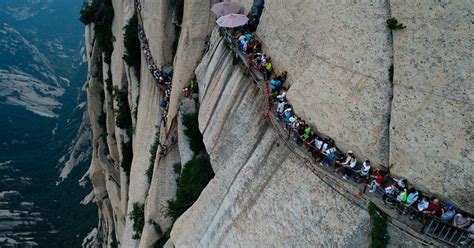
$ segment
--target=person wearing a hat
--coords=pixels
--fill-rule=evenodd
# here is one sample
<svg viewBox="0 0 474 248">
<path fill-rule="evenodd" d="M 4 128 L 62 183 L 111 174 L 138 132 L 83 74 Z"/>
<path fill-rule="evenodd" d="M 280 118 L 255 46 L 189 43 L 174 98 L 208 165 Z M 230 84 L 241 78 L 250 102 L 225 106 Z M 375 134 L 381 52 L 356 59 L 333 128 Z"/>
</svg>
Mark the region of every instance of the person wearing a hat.
<svg viewBox="0 0 474 248">
<path fill-rule="evenodd" d="M 297 118 L 295 116 L 291 116 L 288 120 L 288 121 L 285 126 L 284 130 L 287 131 L 291 129 L 295 124 L 297 120 Z"/>
</svg>

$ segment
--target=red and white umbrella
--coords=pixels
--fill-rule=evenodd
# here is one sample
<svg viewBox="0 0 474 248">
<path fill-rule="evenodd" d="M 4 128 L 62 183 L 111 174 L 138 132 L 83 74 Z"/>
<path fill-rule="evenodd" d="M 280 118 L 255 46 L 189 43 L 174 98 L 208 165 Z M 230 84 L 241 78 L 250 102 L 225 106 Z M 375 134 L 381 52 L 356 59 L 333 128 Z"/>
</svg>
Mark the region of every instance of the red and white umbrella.
<svg viewBox="0 0 474 248">
<path fill-rule="evenodd" d="M 248 21 L 249 20 L 247 16 L 240 14 L 228 14 L 217 19 L 216 23 L 221 27 L 224 27 L 233 28 L 245 25 Z"/>
<path fill-rule="evenodd" d="M 219 17 L 224 16 L 230 14 L 234 14 L 239 13 L 241 9 L 241 5 L 237 3 L 231 2 L 220 2 L 215 4 L 214 4 L 211 9 L 211 11 Z"/>
</svg>

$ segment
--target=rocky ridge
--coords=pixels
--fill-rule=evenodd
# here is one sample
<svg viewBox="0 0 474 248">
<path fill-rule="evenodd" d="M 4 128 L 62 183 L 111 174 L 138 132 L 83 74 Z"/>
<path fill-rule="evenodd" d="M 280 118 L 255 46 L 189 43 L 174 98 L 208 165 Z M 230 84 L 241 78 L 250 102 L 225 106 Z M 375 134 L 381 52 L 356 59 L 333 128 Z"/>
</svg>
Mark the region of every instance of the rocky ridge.
<svg viewBox="0 0 474 248">
<path fill-rule="evenodd" d="M 94 44 L 94 34 L 91 26 L 85 27 L 89 65 L 88 105 L 94 139 L 93 158 L 89 174 L 94 185 L 95 200 L 99 206 L 101 219 L 97 233 L 103 246 L 110 246 L 115 240 L 122 247 L 150 247 L 165 234 L 156 232 L 152 223 L 156 223 L 162 231 L 169 231 L 172 223 L 163 211 L 166 202 L 174 197 L 176 186 L 172 164 L 186 160 L 180 145 L 172 149 L 164 159 L 155 159 L 151 184 L 147 181 L 145 173 L 150 161 L 150 148 L 155 141 L 155 133 L 161 129 L 161 137 L 167 137 L 165 131 L 179 127 L 178 108 L 184 83 L 195 74 L 200 88 L 199 126 L 216 176 L 205 189 L 198 200 L 173 226 L 167 247 L 265 246 L 271 243 L 280 246 L 329 246 L 334 245 L 360 247 L 368 243 L 369 216 L 367 212 L 322 183 L 285 147 L 263 119 L 263 101 L 242 68 L 233 64 L 232 55 L 223 43 L 217 31 L 213 31 L 209 50 L 201 60 L 205 37 L 210 35 L 213 19 L 208 10 L 214 1 L 185 0 L 183 19 L 175 57 L 170 53 L 175 35 L 171 8 L 166 1 L 142 1 L 144 26 L 153 56 L 159 65 L 173 64 L 175 73 L 167 129 L 159 128 L 161 112 L 159 105 L 162 96 L 142 58 L 139 83 L 122 59 L 123 52 L 122 29 L 132 14 L 133 4 L 113 0 L 115 15 L 113 26 L 115 41 L 111 65 L 114 85 L 128 89 L 131 112 L 137 105 L 137 116 L 134 120 L 133 159 L 129 178 L 121 168 L 123 131 L 114 126 L 115 102 L 99 97 L 107 86 L 92 75 L 98 70 L 94 59 L 101 55 Z M 422 6 L 417 2 L 406 4 L 391 2 L 319 3 L 317 7 L 306 1 L 290 5 L 277 1 L 268 1 L 257 32 L 276 67 L 289 71 L 291 86 L 288 97 L 297 113 L 317 127 L 319 131 L 332 137 L 342 150 L 353 150 L 360 159 L 368 158 L 377 163 L 394 164 L 393 172 L 442 197 L 450 200 L 467 210 L 472 206 L 472 192 L 465 191 L 473 185 L 472 168 L 472 120 L 465 118 L 472 110 L 469 63 L 472 54 L 465 54 L 468 38 L 453 42 L 446 54 L 455 54 L 462 60 L 438 59 L 439 65 L 421 69 L 422 58 L 431 54 L 431 48 L 416 46 L 432 36 L 430 29 L 421 24 L 434 23 L 437 18 L 406 10 L 418 9 L 427 13 L 431 11 L 446 19 L 446 26 L 438 25 L 439 43 L 432 46 L 441 49 L 448 40 L 449 26 L 460 26 L 460 32 L 467 33 L 465 9 L 470 3 L 462 1 L 448 6 L 435 2 Z M 135 203 L 145 204 L 144 223 L 141 239 L 133 239 L 133 222 L 129 217 Z M 443 78 L 450 78 L 452 90 L 437 92 L 426 89 L 444 85 L 445 81 L 418 77 L 420 71 L 436 70 Z M 408 238 L 397 229 L 390 227 L 391 245 L 417 245 L 415 238 Z M 385 27 L 386 18 L 393 15 L 409 27 L 405 30 L 393 33 Z M 99 117 L 103 111 L 107 119 L 107 143 L 100 138 L 104 131 L 99 124 Z M 460 177 L 446 177 L 443 184 L 434 179 L 443 174 L 447 167 L 450 173 L 461 173 Z M 393 64 L 395 68 L 394 83 L 389 80 L 388 69 Z M 441 154 L 436 144 L 445 144 L 449 147 Z M 415 100 L 427 92 L 430 96 L 422 102 Z M 452 119 L 456 130 L 439 129 L 449 126 Z M 304 23 L 315 23 L 316 27 L 311 29 Z M 178 144 L 184 138 L 178 130 Z M 406 116 L 412 116 L 412 121 L 406 122 Z M 402 98 L 415 99 L 411 103 Z M 444 105 L 447 98 L 452 104 Z M 426 86 L 420 82 L 432 82 Z"/>
</svg>

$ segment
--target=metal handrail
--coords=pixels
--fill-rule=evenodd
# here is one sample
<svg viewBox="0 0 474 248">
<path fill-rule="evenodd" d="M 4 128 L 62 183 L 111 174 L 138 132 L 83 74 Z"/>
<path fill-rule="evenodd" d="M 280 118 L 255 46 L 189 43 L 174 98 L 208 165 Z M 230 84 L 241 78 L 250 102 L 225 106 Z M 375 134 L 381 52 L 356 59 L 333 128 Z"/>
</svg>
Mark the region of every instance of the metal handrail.
<svg viewBox="0 0 474 248">
<path fill-rule="evenodd" d="M 423 234 L 427 235 L 438 240 L 440 240 L 450 245 L 457 246 L 470 247 L 474 247 L 474 242 L 470 236 L 474 235 L 468 231 L 464 229 L 458 228 L 448 223 L 443 222 L 440 218 L 434 217 L 430 217 L 428 221 L 423 230 Z"/>
<path fill-rule="evenodd" d="M 315 171 L 320 170 L 327 172 L 323 169 L 313 165 L 313 163 L 306 157 L 297 152 L 289 142 L 287 136 L 281 131 L 281 127 L 278 119 L 277 121 L 274 115 L 270 114 L 268 119 L 273 128 L 276 130 L 281 140 L 285 142 L 288 148 L 298 157 L 304 161 L 304 166 L 308 168 L 326 184 L 334 190 L 349 200 L 363 208 L 359 203 L 350 198 L 344 193 L 340 191 L 340 189 L 348 193 L 357 199 L 365 201 L 367 204 L 370 200 L 364 194 L 360 195 L 354 195 L 352 191 L 342 185 L 339 180 L 328 176 L 322 176 Z M 245 57 L 238 49 L 238 41 L 225 29 L 221 29 L 223 32 L 223 38 L 231 44 L 230 48 L 243 62 L 243 63 L 251 73 L 250 74 L 253 80 L 259 89 L 260 93 L 265 95 L 265 87 L 255 74 L 257 74 L 248 63 Z M 377 192 L 384 194 L 382 186 L 377 187 Z M 428 236 L 436 239 L 446 243 L 445 241 L 434 236 L 426 234 Z M 406 207 L 416 209 L 414 206 L 403 206 Z M 426 244 L 426 241 L 418 240 L 424 244 Z M 390 198 L 395 199 L 395 197 L 387 196 Z M 425 231 L 426 225 L 423 228 Z M 354 169 L 348 168 L 354 171 Z"/>
</svg>

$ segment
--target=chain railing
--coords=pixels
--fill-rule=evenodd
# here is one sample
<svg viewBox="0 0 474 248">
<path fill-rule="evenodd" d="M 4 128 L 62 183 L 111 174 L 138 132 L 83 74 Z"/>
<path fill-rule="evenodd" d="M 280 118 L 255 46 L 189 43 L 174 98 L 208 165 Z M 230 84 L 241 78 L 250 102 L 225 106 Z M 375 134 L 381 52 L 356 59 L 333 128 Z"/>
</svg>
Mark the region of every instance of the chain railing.
<svg viewBox="0 0 474 248">
<path fill-rule="evenodd" d="M 138 24 L 137 30 L 139 38 L 147 66 L 147 67 L 151 74 L 156 86 L 163 90 L 164 94 L 164 98 L 166 102 L 166 106 L 162 107 L 162 112 L 160 120 L 160 126 L 162 125 L 166 126 L 168 119 L 168 113 L 171 95 L 172 87 L 172 77 L 165 72 L 162 66 L 157 66 L 154 59 L 150 49 L 148 41 L 143 25 L 143 19 L 141 14 L 142 6 L 139 0 L 135 0 L 135 11 L 137 16 Z M 174 134 L 170 138 L 159 142 L 160 146 L 159 159 L 167 155 L 177 142 Z"/>
<path fill-rule="evenodd" d="M 288 134 L 281 125 L 281 122 L 272 113 L 272 106 L 270 96 L 268 93 L 268 82 L 259 71 L 254 70 L 251 65 L 246 56 L 240 52 L 238 42 L 227 29 L 220 28 L 220 32 L 223 37 L 236 57 L 240 59 L 249 71 L 251 77 L 258 88 L 260 93 L 265 97 L 265 104 L 266 106 L 264 115 L 281 139 L 294 154 L 303 161 L 304 166 L 308 168 L 320 179 L 327 185 L 350 201 L 363 208 L 367 208 L 363 204 L 367 205 L 370 200 L 375 203 L 372 198 L 364 193 L 368 185 L 368 181 L 365 183 L 364 188 L 359 194 L 354 194 L 353 190 L 346 187 L 336 175 L 323 168 L 317 166 L 304 154 L 302 155 L 293 144 L 289 142 L 291 135 L 291 129 L 288 130 Z M 422 228 L 417 230 L 410 227 L 414 231 L 443 242 L 450 245 L 472 247 L 472 240 L 468 238 L 470 233 L 465 230 L 457 228 L 447 223 L 443 223 L 437 218 L 433 216 Z M 398 208 L 412 212 L 418 211 L 415 205 L 399 205 Z M 383 185 L 379 185 L 373 194 L 380 196 L 384 195 Z M 421 239 L 409 234 L 421 243 L 425 245 L 431 242 Z M 385 186 L 395 181 L 389 176 L 386 180 Z M 396 197 L 388 195 L 385 196 L 392 201 L 397 201 Z M 354 173 L 359 172 L 354 168 L 348 168 Z M 399 229 L 407 233 L 412 233 L 405 230 Z M 254 36 L 255 40 L 258 37 Z M 321 174 L 323 171 L 325 175 Z"/>
</svg>

